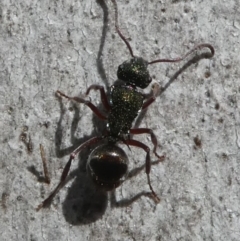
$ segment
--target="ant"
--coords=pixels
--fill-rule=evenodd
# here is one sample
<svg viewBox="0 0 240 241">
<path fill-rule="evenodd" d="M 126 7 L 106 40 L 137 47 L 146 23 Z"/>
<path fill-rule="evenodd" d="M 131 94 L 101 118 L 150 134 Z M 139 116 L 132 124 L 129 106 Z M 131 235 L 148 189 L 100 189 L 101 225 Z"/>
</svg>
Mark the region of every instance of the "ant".
<svg viewBox="0 0 240 241">
<path fill-rule="evenodd" d="M 88 96 L 91 90 L 100 91 L 101 101 L 108 115 L 104 114 L 93 104 L 89 101 L 79 97 L 71 97 L 58 90 L 56 92 L 57 95 L 78 103 L 84 104 L 89 107 L 98 118 L 107 122 L 105 131 L 102 136 L 96 136 L 88 140 L 75 149 L 71 154 L 67 163 L 61 175 L 60 182 L 54 190 L 37 208 L 38 210 L 49 205 L 52 199 L 64 184 L 69 172 L 73 159 L 85 148 L 92 145 L 97 144 L 97 146 L 89 155 L 87 163 L 87 170 L 93 181 L 97 186 L 102 188 L 107 191 L 111 191 L 121 185 L 125 179 L 128 171 L 128 157 L 124 151 L 117 144 L 121 142 L 129 147 L 132 146 L 140 148 L 146 152 L 145 165 L 148 184 L 151 191 L 151 195 L 156 204 L 160 201 L 151 184 L 150 177 L 151 164 L 150 153 L 150 148 L 142 142 L 132 139 L 130 135 L 149 134 L 153 145 L 153 152 L 159 161 L 163 161 L 166 156 L 159 156 L 156 151 L 158 143 L 155 135 L 151 129 L 145 128 L 132 128 L 132 123 L 138 115 L 140 111 L 145 110 L 155 101 L 156 95 L 154 93 L 146 100 L 146 96 L 137 88 L 145 89 L 150 84 L 152 80 L 147 69 L 148 65 L 163 62 L 179 62 L 198 49 L 207 48 L 212 52 L 205 58 L 211 58 L 214 54 L 214 48 L 209 44 L 201 44 L 195 47 L 182 57 L 171 59 L 159 59 L 149 62 L 140 57 L 135 56 L 129 42 L 120 30 L 118 23 L 118 12 L 116 0 L 111 0 L 114 6 L 115 16 L 115 28 L 117 33 L 126 45 L 132 58 L 124 62 L 118 67 L 117 76 L 120 83 L 114 83 L 111 87 L 109 101 L 103 86 L 97 85 L 92 85 L 87 89 L 86 94 Z"/>
</svg>

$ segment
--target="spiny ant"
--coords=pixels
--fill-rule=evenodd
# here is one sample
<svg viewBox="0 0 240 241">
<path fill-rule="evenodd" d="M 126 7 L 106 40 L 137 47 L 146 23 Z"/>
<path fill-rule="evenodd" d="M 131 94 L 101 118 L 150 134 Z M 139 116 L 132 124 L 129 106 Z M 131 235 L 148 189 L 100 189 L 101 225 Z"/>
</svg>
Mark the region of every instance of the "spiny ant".
<svg viewBox="0 0 240 241">
<path fill-rule="evenodd" d="M 156 95 L 154 94 L 147 100 L 145 96 L 138 88 L 145 89 L 151 83 L 152 79 L 149 74 L 147 67 L 151 64 L 163 62 L 179 62 L 198 49 L 207 48 L 212 52 L 205 58 L 211 58 L 214 54 L 214 48 L 209 44 L 201 44 L 195 47 L 182 57 L 171 59 L 158 59 L 150 62 L 134 55 L 130 44 L 120 30 L 118 23 L 118 15 L 117 4 L 115 0 L 111 0 L 114 6 L 115 16 L 115 28 L 117 33 L 126 45 L 132 58 L 124 62 L 118 67 L 117 76 L 120 83 L 116 83 L 111 86 L 109 101 L 103 86 L 97 85 L 92 85 L 86 90 L 86 96 L 93 90 L 100 92 L 101 100 L 107 114 L 102 113 L 96 106 L 89 101 L 79 97 L 71 97 L 58 90 L 56 94 L 69 100 L 79 103 L 84 104 L 89 107 L 98 118 L 107 122 L 105 131 L 102 136 L 96 136 L 88 140 L 82 144 L 75 150 L 71 154 L 69 160 L 65 166 L 61 176 L 59 184 L 57 186 L 47 199 L 46 199 L 38 206 L 37 210 L 42 208 L 48 206 L 52 199 L 64 184 L 69 172 L 72 162 L 76 155 L 85 148 L 94 144 L 98 145 L 89 155 L 87 163 L 87 170 L 92 179 L 97 186 L 109 191 L 114 189 L 121 185 L 125 179 L 128 171 L 128 157 L 124 151 L 116 144 L 123 143 L 129 147 L 132 146 L 140 148 L 146 152 L 145 165 L 148 184 L 154 201 L 158 202 L 160 201 L 151 184 L 150 179 L 151 162 L 150 155 L 150 148 L 142 142 L 132 139 L 132 135 L 146 134 L 150 135 L 153 146 L 153 152 L 160 162 L 165 157 L 158 155 L 156 151 L 158 143 L 155 135 L 151 129 L 145 128 L 132 128 L 133 121 L 138 116 L 139 112 L 146 109 L 155 101 Z"/>
</svg>

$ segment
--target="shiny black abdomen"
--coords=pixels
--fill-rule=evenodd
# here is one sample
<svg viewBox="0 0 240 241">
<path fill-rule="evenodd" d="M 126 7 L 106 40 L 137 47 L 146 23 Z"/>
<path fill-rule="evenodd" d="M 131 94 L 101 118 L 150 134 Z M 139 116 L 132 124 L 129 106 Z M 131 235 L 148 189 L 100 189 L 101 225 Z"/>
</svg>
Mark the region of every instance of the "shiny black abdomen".
<svg viewBox="0 0 240 241">
<path fill-rule="evenodd" d="M 118 137 L 123 134 L 127 134 L 131 128 L 132 124 L 132 123 L 138 114 L 138 113 L 141 109 L 143 104 L 144 98 L 143 94 L 139 92 L 134 88 L 128 86 L 122 85 L 118 85 L 120 86 L 113 86 L 111 90 L 111 107 L 112 105 L 108 118 L 108 126 L 110 134 L 113 137 Z"/>
</svg>

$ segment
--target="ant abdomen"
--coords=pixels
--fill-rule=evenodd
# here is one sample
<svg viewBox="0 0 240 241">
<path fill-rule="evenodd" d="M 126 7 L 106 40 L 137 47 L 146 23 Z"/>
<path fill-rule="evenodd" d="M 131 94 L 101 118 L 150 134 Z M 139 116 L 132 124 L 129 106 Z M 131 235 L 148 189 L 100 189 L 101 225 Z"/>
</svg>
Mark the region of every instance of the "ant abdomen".
<svg viewBox="0 0 240 241">
<path fill-rule="evenodd" d="M 107 191 L 112 190 L 117 187 L 120 186 L 125 179 L 127 175 L 128 169 L 128 165 L 129 161 L 127 156 L 125 152 L 119 147 L 116 145 L 104 144 L 97 147 L 93 150 L 89 156 L 87 164 L 87 170 L 93 181 L 97 185 Z"/>
</svg>

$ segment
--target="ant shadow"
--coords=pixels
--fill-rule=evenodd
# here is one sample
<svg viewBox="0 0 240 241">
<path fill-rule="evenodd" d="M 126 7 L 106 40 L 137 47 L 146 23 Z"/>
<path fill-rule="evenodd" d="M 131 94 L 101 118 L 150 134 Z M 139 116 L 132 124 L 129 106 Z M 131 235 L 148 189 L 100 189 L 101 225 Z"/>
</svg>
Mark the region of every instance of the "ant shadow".
<svg viewBox="0 0 240 241">
<path fill-rule="evenodd" d="M 104 46 L 105 44 L 108 27 L 108 19 L 109 13 L 108 8 L 104 0 L 96 0 L 97 4 L 99 4 L 103 11 L 103 25 L 101 39 L 99 49 L 97 56 L 96 62 L 97 66 L 97 70 L 100 76 L 102 81 L 104 82 L 105 86 L 110 86 L 110 84 L 108 81 L 107 75 L 103 65 L 103 58 L 102 58 Z"/>
</svg>

